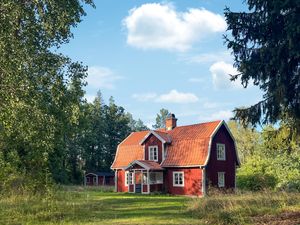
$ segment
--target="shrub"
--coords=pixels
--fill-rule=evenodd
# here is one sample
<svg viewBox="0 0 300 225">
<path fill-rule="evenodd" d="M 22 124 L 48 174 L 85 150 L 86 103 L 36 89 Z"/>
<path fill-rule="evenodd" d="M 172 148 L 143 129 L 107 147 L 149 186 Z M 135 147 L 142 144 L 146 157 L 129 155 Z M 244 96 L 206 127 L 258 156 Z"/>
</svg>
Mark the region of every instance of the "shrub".
<svg viewBox="0 0 300 225">
<path fill-rule="evenodd" d="M 274 189 L 277 183 L 277 178 L 272 175 L 260 173 L 252 173 L 254 174 L 249 174 L 239 175 L 237 178 L 237 186 L 241 189 L 253 191 L 257 191 L 267 189 Z"/>
</svg>

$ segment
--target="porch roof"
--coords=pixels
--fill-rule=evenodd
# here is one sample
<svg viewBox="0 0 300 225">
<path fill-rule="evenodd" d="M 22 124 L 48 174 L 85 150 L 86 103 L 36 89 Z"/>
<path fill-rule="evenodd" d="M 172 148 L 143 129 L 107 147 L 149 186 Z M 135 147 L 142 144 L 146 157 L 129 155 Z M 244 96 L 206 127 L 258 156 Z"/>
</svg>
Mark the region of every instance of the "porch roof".
<svg viewBox="0 0 300 225">
<path fill-rule="evenodd" d="M 131 168 L 135 166 L 133 165 L 138 165 L 146 170 L 149 170 L 154 171 L 152 170 L 160 171 L 158 170 L 163 170 L 165 169 L 161 167 L 157 162 L 146 160 L 135 160 L 129 164 L 125 169 L 125 170 L 129 170 Z"/>
</svg>

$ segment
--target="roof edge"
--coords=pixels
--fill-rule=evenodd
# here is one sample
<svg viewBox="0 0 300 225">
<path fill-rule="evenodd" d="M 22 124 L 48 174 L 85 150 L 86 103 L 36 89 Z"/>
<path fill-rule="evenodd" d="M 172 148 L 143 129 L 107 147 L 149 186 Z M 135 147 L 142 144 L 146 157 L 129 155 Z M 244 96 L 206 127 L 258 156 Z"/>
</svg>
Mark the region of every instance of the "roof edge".
<svg viewBox="0 0 300 225">
<path fill-rule="evenodd" d="M 135 132 L 131 132 L 123 141 L 118 144 L 116 153 L 114 159 L 114 160 L 111 166 L 110 165 L 110 169 L 112 169 L 112 170 L 116 168 L 117 170 L 117 168 L 112 166 L 115 164 L 116 160 L 119 150 L 119 146 L 124 142 L 126 141 L 124 140 L 126 140 Z"/>
</svg>

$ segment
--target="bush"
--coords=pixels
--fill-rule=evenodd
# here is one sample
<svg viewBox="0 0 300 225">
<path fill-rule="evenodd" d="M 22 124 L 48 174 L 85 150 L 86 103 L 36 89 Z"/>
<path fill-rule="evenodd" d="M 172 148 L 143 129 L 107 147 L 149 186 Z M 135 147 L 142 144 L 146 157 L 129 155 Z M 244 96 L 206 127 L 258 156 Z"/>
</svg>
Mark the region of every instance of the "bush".
<svg viewBox="0 0 300 225">
<path fill-rule="evenodd" d="M 238 188 L 245 190 L 256 191 L 258 191 L 266 189 L 274 189 L 277 183 L 277 178 L 272 175 L 260 173 L 253 173 L 255 174 L 251 174 L 239 175 L 237 178 L 237 184 Z"/>
</svg>

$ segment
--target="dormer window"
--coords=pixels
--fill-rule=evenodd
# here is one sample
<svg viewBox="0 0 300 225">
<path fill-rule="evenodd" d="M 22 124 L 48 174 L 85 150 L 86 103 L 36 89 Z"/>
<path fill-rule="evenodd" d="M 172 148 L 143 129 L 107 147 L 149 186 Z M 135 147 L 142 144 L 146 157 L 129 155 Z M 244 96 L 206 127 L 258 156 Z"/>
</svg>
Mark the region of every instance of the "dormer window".
<svg viewBox="0 0 300 225">
<path fill-rule="evenodd" d="M 226 160 L 225 145 L 226 144 L 222 144 L 218 143 L 216 147 L 217 147 L 217 160 L 221 160 L 224 161 Z"/>
<path fill-rule="evenodd" d="M 156 161 L 158 161 L 158 146 L 149 146 L 148 151 L 149 149 L 149 160 Z"/>
</svg>

